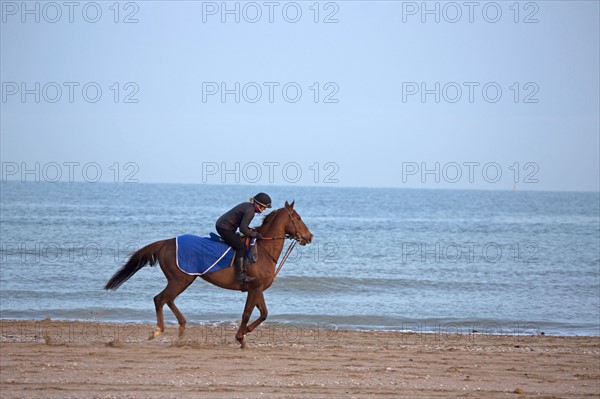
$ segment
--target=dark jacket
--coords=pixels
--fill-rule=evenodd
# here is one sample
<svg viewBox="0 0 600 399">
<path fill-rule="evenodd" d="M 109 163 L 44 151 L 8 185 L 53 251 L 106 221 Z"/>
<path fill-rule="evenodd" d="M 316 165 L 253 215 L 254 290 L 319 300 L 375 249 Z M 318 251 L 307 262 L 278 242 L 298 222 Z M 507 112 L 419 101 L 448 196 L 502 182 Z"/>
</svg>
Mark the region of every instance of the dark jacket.
<svg viewBox="0 0 600 399">
<path fill-rule="evenodd" d="M 255 237 L 259 234 L 249 228 L 249 225 L 256 213 L 254 204 L 249 202 L 245 202 L 236 206 L 221 216 L 216 222 L 216 226 L 228 230 L 235 231 L 239 228 L 240 232 L 246 236 Z"/>
</svg>

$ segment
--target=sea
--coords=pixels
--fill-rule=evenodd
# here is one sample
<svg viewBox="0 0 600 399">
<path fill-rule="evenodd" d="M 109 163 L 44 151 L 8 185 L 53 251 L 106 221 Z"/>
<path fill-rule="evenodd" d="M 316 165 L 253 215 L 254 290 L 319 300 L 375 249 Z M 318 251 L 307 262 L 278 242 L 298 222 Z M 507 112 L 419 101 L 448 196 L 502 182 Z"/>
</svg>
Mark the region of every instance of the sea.
<svg viewBox="0 0 600 399">
<path fill-rule="evenodd" d="M 376 188 L 184 184 L 7 182 L 0 183 L 0 319 L 35 320 L 82 320 L 125 323 L 155 323 L 153 297 L 164 288 L 166 280 L 159 267 L 145 267 L 116 291 L 108 292 L 102 287 L 134 250 L 152 242 L 185 234 L 208 235 L 221 214 L 260 191 L 269 192 L 276 209 L 291 201 L 315 237 L 310 245 L 296 247 L 271 287 L 264 293 L 269 312 L 268 323 L 301 327 L 428 332 L 432 333 L 600 336 L 600 194 L 596 192 L 560 192 Z M 198 278 L 175 302 L 191 324 L 239 322 L 246 294 L 220 289 Z M 165 306 L 166 323 L 176 324 L 175 318 Z M 257 215 L 251 226 L 260 224 L 262 217 Z"/>
</svg>

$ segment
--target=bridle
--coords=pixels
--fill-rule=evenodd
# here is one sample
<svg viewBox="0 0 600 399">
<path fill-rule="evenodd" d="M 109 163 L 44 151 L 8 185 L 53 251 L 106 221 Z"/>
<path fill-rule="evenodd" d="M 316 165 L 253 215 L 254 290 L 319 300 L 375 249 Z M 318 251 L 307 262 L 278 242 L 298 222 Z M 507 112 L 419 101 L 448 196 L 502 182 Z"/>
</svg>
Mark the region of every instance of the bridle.
<svg viewBox="0 0 600 399">
<path fill-rule="evenodd" d="M 292 211 L 286 208 L 287 211 L 290 218 L 290 220 L 294 229 L 294 234 L 292 235 L 288 234 L 287 233 L 286 238 L 290 238 L 294 240 L 296 242 L 300 242 L 302 238 L 300 234 L 296 225 Z"/>
<path fill-rule="evenodd" d="M 302 238 L 299 233 L 292 213 L 289 209 L 285 208 L 287 211 L 290 218 L 291 223 L 294 228 L 294 234 L 287 234 L 282 237 L 264 237 L 260 240 L 257 240 L 257 244 L 261 246 L 266 254 L 268 255 L 275 264 L 277 264 L 277 259 L 261 244 L 261 240 L 267 240 L 292 239 L 293 241 L 288 247 L 279 265 L 276 270 L 273 278 L 275 278 L 281 269 L 291 253 L 297 243 L 301 241 Z"/>
<path fill-rule="evenodd" d="M 292 239 L 297 242 L 300 242 L 302 238 L 299 233 L 292 213 L 289 209 L 285 208 L 287 211 L 290 218 L 290 220 L 294 229 L 294 234 L 290 234 L 286 233 L 285 236 L 281 237 L 264 237 L 260 240 L 275 240 Z"/>
</svg>

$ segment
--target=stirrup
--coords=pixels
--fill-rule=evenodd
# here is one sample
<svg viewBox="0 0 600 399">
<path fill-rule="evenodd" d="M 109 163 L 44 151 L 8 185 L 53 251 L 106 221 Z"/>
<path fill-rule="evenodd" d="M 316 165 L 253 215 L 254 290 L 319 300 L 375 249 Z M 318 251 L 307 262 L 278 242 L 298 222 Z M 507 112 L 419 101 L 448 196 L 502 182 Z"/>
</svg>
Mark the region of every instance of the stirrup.
<svg viewBox="0 0 600 399">
<path fill-rule="evenodd" d="M 236 275 L 236 281 L 241 285 L 255 280 L 255 278 L 247 275 L 246 273 L 241 273 L 243 274 Z"/>
</svg>

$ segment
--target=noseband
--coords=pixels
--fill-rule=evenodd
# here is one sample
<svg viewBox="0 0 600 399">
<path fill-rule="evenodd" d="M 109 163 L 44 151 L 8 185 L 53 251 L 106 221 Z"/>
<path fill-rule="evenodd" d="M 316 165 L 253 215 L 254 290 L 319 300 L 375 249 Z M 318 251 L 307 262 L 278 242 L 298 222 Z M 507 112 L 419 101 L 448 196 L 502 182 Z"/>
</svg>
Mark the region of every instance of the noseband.
<svg viewBox="0 0 600 399">
<path fill-rule="evenodd" d="M 300 242 L 300 241 L 302 238 L 298 232 L 298 229 L 294 220 L 294 218 L 292 212 L 288 209 L 286 209 L 290 218 L 290 220 L 294 229 L 294 234 L 292 235 L 288 234 L 287 233 L 286 238 L 290 238 L 296 240 L 294 241 Z"/>
<path fill-rule="evenodd" d="M 284 237 L 263 237 L 262 240 L 271 240 L 288 239 L 292 239 L 298 242 L 300 242 L 302 238 L 298 232 L 298 229 L 294 220 L 292 212 L 288 209 L 286 208 L 287 211 L 290 218 L 291 223 L 294 229 L 294 233 L 292 234 L 286 233 Z"/>
<path fill-rule="evenodd" d="M 298 232 L 298 229 L 295 223 L 292 212 L 286 208 L 292 224 L 294 228 L 294 234 L 287 234 L 283 237 L 264 237 L 262 240 L 293 239 L 294 241 L 288 247 L 279 265 L 276 269 L 273 278 L 277 276 L 281 269 L 291 253 L 295 246 L 302 238 Z M 265 252 L 271 259 L 277 266 L 277 260 L 270 252 L 266 250 L 259 241 L 257 241 L 258 245 L 259 245 L 265 249 Z"/>
</svg>

